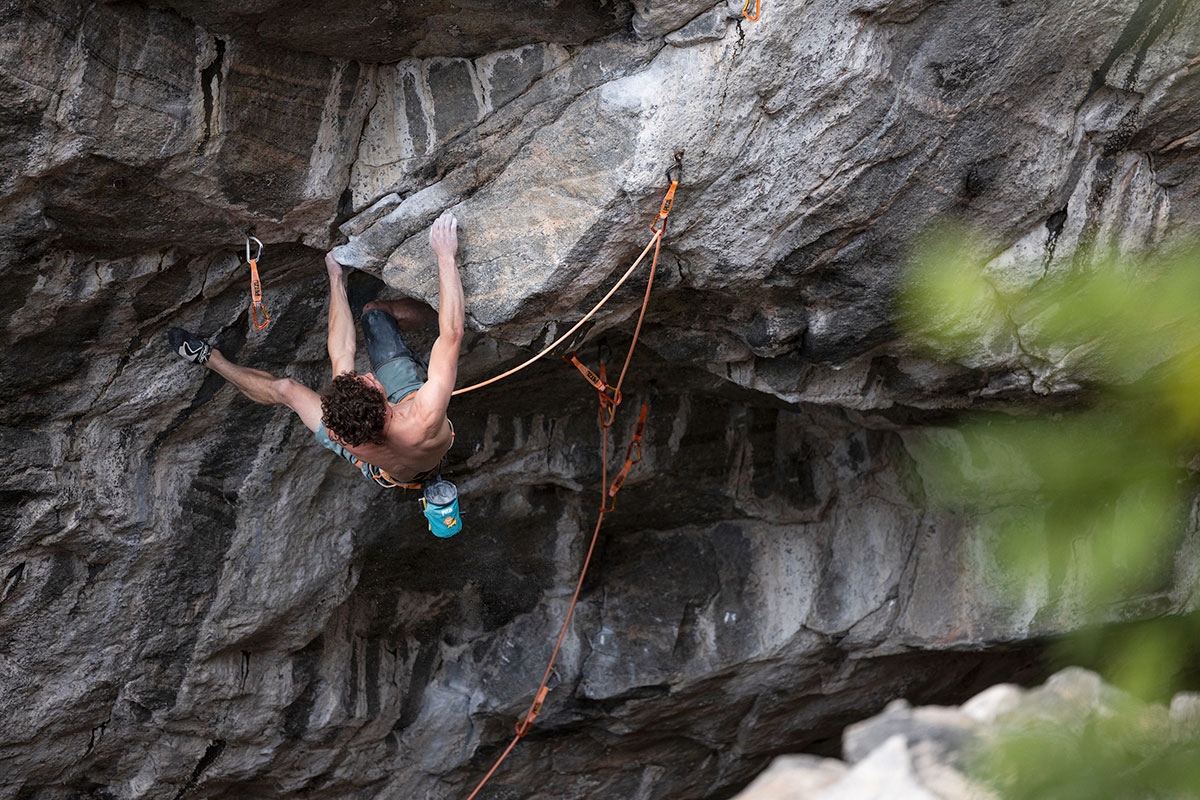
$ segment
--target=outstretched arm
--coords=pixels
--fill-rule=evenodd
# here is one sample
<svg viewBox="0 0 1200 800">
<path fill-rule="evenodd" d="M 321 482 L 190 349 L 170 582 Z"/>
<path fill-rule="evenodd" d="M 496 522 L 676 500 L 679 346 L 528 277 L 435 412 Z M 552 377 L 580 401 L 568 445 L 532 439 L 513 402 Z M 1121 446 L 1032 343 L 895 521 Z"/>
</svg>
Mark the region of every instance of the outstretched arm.
<svg viewBox="0 0 1200 800">
<path fill-rule="evenodd" d="M 430 244 L 436 256 L 439 276 L 439 303 L 438 312 L 439 334 L 430 354 L 428 380 L 414 399 L 419 409 L 430 417 L 431 424 L 441 425 L 456 381 L 459 352 L 464 332 L 464 295 L 456 261 L 457 246 L 457 218 L 447 210 L 434 223 L 430 232 Z"/>
<path fill-rule="evenodd" d="M 327 346 L 334 376 L 354 369 L 354 359 L 356 347 L 356 334 L 347 296 L 343 271 L 343 267 L 328 253 L 325 258 L 330 284 L 330 296 Z"/>
</svg>

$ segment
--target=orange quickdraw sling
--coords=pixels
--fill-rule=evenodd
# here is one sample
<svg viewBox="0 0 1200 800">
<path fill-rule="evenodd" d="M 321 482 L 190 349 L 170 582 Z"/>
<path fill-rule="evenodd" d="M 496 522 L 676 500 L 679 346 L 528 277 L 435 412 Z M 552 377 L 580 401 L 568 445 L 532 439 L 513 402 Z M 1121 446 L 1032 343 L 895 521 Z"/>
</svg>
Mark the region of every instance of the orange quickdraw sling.
<svg viewBox="0 0 1200 800">
<path fill-rule="evenodd" d="M 248 235 L 246 242 L 246 257 L 251 273 L 251 310 L 253 325 L 256 330 L 263 330 L 270 324 L 270 316 L 262 302 L 262 289 L 257 264 L 261 256 L 263 248 L 262 242 L 252 235 Z M 255 256 L 251 257 L 251 241 L 258 244 L 258 250 Z"/>
</svg>

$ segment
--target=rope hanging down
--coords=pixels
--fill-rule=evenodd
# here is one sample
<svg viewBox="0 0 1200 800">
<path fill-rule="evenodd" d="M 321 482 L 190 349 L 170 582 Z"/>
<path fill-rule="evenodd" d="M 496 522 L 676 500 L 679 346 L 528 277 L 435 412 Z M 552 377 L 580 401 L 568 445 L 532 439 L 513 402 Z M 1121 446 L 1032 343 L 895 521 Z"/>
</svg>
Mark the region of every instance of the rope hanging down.
<svg viewBox="0 0 1200 800">
<path fill-rule="evenodd" d="M 549 684 L 553 669 L 573 616 L 605 516 L 615 509 L 615 497 L 623 485 L 632 466 L 642 459 L 641 442 L 645 429 L 650 403 L 643 403 L 633 436 L 627 449 L 625 464 L 613 481 L 609 484 L 609 431 L 615 420 L 615 412 L 622 399 L 621 390 L 643 323 L 655 277 L 661 242 L 681 174 L 680 162 L 683 153 L 676 153 L 676 163 L 668 172 L 670 186 L 651 228 L 655 235 L 635 264 L 640 263 L 653 244 L 654 253 L 636 327 L 621 371 L 615 386 L 607 384 L 606 365 L 602 359 L 598 375 L 581 363 L 575 353 L 565 360 L 574 363 L 587 380 L 597 389 L 599 400 L 599 424 L 601 435 L 601 501 L 594 529 L 567 612 L 541 681 L 529 708 L 523 718 L 517 722 L 514 737 L 487 773 L 466 799 L 473 800 L 522 738 L 531 730 L 550 690 Z M 622 279 L 588 315 L 594 314 L 632 272 L 632 266 Z M 589 317 L 584 317 L 560 342 Z M 552 349 L 556 343 L 530 362 Z"/>
<path fill-rule="evenodd" d="M 263 250 L 263 243 L 255 237 L 248 234 L 246 241 L 246 258 L 251 271 L 251 309 L 253 324 L 256 330 L 263 330 L 270 324 L 270 316 L 262 302 L 262 290 L 257 265 Z M 251 259 L 251 241 L 258 244 L 257 254 Z M 260 322 L 260 311 L 262 318 Z"/>
</svg>

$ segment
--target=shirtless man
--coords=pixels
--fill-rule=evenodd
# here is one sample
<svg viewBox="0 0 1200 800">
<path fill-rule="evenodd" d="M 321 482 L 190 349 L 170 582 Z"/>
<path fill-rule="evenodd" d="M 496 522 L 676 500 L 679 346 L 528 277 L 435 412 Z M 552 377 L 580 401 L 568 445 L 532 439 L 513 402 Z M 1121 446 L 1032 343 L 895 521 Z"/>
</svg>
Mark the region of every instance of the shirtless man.
<svg viewBox="0 0 1200 800">
<path fill-rule="evenodd" d="M 197 336 L 175 327 L 169 333 L 171 347 L 182 357 L 219 373 L 255 403 L 286 405 L 295 412 L 323 446 L 338 453 L 382 486 L 421 482 L 434 476 L 455 435 L 446 413 L 457 376 L 457 364 L 464 328 L 464 297 L 457 265 L 457 220 L 448 210 L 432 224 L 429 241 L 437 259 L 439 278 L 439 311 L 412 299 L 370 302 L 363 308 L 362 321 L 372 372 L 360 375 L 354 371 L 356 336 L 341 267 L 329 253 L 325 260 L 330 282 L 330 301 L 327 342 L 334 380 L 319 394 L 295 381 L 235 364 Z M 401 336 L 400 330 L 416 330 L 437 316 L 439 334 L 430 353 L 427 379 Z"/>
</svg>

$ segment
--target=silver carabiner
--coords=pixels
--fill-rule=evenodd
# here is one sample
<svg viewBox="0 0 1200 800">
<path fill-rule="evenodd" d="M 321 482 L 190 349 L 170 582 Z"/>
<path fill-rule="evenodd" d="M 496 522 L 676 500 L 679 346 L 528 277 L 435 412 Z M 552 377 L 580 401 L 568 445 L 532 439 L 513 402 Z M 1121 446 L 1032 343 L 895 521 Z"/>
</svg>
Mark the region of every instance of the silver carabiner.
<svg viewBox="0 0 1200 800">
<path fill-rule="evenodd" d="M 246 259 L 247 263 L 259 261 L 263 248 L 263 244 L 260 240 L 253 236 L 248 235 L 246 243 Z M 252 260 L 251 256 L 251 243 L 252 241 L 258 244 L 258 251 Z"/>
</svg>

